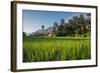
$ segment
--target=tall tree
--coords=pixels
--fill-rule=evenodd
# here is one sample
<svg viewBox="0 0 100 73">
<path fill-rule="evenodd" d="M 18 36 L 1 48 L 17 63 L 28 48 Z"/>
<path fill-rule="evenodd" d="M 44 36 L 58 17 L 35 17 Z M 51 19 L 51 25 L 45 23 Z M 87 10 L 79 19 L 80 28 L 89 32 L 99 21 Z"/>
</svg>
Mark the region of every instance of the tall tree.
<svg viewBox="0 0 100 73">
<path fill-rule="evenodd" d="M 27 33 L 23 32 L 23 36 L 26 36 L 26 34 Z"/>
<path fill-rule="evenodd" d="M 43 31 L 45 27 L 45 26 L 43 24 L 41 27 Z"/>
<path fill-rule="evenodd" d="M 78 29 L 77 31 L 78 27 L 78 16 L 73 16 L 73 29 L 74 27 L 73 32 L 74 30 L 74 35 L 77 35 L 78 33 Z"/>
<path fill-rule="evenodd" d="M 57 36 L 56 35 L 58 30 L 58 23 L 56 21 L 53 25 L 53 30 L 52 31 L 53 35 Z"/>
<path fill-rule="evenodd" d="M 75 19 L 71 19 L 69 20 L 70 30 L 70 34 L 73 36 L 75 36 L 76 24 L 76 20 Z"/>
<path fill-rule="evenodd" d="M 64 30 L 65 20 L 63 19 L 62 18 L 60 24 L 58 28 L 57 36 L 65 36 L 66 34 Z"/>
<path fill-rule="evenodd" d="M 65 25 L 65 20 L 63 19 L 61 19 L 60 25 Z"/>
<path fill-rule="evenodd" d="M 43 25 L 41 27 L 44 35 L 44 32 L 45 26 Z"/>
<path fill-rule="evenodd" d="M 80 25 L 81 23 L 83 26 L 84 22 L 84 16 L 81 14 L 79 18 Z"/>
</svg>

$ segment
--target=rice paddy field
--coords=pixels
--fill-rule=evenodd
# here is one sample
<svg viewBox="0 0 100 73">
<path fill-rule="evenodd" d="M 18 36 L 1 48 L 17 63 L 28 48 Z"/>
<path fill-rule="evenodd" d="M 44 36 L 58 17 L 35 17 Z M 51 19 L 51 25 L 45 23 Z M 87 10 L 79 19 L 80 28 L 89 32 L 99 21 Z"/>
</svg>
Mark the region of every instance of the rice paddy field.
<svg viewBox="0 0 100 73">
<path fill-rule="evenodd" d="M 90 42 L 91 42 L 89 37 L 29 37 L 27 36 L 23 38 L 23 62 L 35 62 L 50 61 L 62 61 L 67 60 L 65 61 L 70 60 L 78 60 L 91 59 L 91 47 Z"/>
</svg>

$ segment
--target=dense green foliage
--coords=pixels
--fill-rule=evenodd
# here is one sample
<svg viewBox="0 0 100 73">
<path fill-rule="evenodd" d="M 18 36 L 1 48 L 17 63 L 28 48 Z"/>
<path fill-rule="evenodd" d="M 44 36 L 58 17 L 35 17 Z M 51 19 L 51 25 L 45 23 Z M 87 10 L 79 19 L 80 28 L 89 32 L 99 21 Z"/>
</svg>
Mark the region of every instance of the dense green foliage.
<svg viewBox="0 0 100 73">
<path fill-rule="evenodd" d="M 91 57 L 91 51 L 90 38 L 86 37 L 29 37 L 31 36 L 27 37 L 29 36 L 23 38 L 23 62 L 32 62 L 47 61 L 56 61 L 71 60 L 75 60 L 90 59 Z"/>
<path fill-rule="evenodd" d="M 58 36 L 67 36 L 65 35 L 75 37 L 75 35 L 79 35 L 85 37 L 89 36 L 87 34 L 88 32 L 90 36 L 91 28 L 91 22 L 90 17 L 91 19 L 91 14 L 87 13 L 89 14 L 86 14 L 87 18 L 87 20 L 83 14 L 82 14 L 79 16 L 74 16 L 70 19 L 69 19 L 67 23 L 66 23 L 64 19 L 61 19 L 60 24 L 59 24 L 56 22 L 54 22 L 53 27 L 53 32 L 52 30 L 53 35 Z"/>
</svg>

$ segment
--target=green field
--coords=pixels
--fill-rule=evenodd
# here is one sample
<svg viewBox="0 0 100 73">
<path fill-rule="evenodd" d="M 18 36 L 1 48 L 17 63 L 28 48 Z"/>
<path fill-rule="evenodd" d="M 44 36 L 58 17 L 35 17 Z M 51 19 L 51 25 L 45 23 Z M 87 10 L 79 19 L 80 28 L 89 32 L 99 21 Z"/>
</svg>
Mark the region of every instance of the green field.
<svg viewBox="0 0 100 73">
<path fill-rule="evenodd" d="M 91 51 L 90 38 L 86 37 L 29 37 L 27 36 L 23 38 L 23 62 L 33 62 L 48 61 L 56 61 L 71 60 L 77 60 L 90 59 L 91 57 Z"/>
</svg>

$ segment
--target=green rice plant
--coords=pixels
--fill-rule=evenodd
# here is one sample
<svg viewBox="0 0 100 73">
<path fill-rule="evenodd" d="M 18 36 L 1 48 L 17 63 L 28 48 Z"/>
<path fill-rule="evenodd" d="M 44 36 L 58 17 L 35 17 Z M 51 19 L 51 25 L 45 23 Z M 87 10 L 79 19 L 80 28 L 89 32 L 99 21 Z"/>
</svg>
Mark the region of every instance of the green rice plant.
<svg viewBox="0 0 100 73">
<path fill-rule="evenodd" d="M 91 59 L 91 51 L 90 38 L 88 37 L 24 37 L 23 40 L 23 62 L 33 62 L 48 61 L 56 61 L 71 60 L 78 60 Z"/>
</svg>

